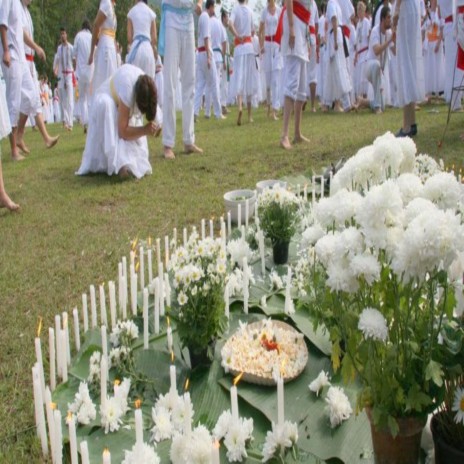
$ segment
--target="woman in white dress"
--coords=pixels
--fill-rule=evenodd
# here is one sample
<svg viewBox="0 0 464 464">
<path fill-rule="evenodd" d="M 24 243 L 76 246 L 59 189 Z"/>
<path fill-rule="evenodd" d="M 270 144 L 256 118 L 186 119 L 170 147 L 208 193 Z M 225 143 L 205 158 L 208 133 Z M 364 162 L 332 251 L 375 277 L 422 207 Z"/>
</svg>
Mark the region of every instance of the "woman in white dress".
<svg viewBox="0 0 464 464">
<path fill-rule="evenodd" d="M 91 65 L 94 61 L 94 73 L 92 81 L 92 93 L 95 94 L 101 84 L 112 75 L 117 68 L 117 60 L 116 41 L 115 41 L 117 22 L 114 7 L 114 2 L 111 0 L 100 0 L 99 9 L 93 26 L 91 47 L 88 64 Z M 95 48 L 98 41 L 98 46 L 95 53 Z"/>
<path fill-rule="evenodd" d="M 436 13 L 432 13 L 427 9 L 427 16 L 423 26 L 425 31 L 424 46 L 425 91 L 427 96 L 437 96 L 444 92 L 445 85 L 444 84 L 445 79 L 444 70 L 445 65 L 442 35 L 443 28 L 440 19 Z"/>
<path fill-rule="evenodd" d="M 101 85 L 94 95 L 91 106 L 87 139 L 80 168 L 76 174 L 83 175 L 90 173 L 104 172 L 109 175 L 118 174 L 122 177 L 126 177 L 131 174 L 138 179 L 152 172 L 148 152 L 147 135 L 154 135 L 158 127 L 153 121 L 155 117 L 157 104 L 156 89 L 152 78 L 144 74 L 139 68 L 129 64 L 125 64 L 116 70 L 114 74 Z M 144 114 L 149 122 L 142 126 L 142 118 Z M 135 120 L 135 125 L 130 124 Z"/>
<path fill-rule="evenodd" d="M 254 33 L 253 18 L 253 14 L 250 8 L 245 4 L 245 0 L 238 0 L 238 4 L 234 6 L 230 17 L 229 28 L 235 38 L 234 61 L 234 94 L 237 98 L 238 108 L 239 112 L 238 114 L 237 125 L 241 125 L 243 105 L 243 100 L 246 100 L 248 115 L 248 121 L 252 122 L 251 112 L 252 110 L 252 98 L 257 92 L 258 72 L 257 74 L 255 55 L 252 39 Z"/>
</svg>

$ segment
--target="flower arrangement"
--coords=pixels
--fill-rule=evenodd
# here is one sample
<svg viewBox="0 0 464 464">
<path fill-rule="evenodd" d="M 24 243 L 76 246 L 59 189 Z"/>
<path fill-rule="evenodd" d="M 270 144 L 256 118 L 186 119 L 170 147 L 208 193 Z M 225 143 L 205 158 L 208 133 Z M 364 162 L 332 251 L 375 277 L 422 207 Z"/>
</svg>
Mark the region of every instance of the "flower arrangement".
<svg viewBox="0 0 464 464">
<path fill-rule="evenodd" d="M 375 140 L 373 145 L 362 149 L 334 176 L 333 189 L 336 195 L 321 200 L 314 210 L 314 223 L 304 235 L 314 257 L 311 276 L 307 289 L 311 301 L 308 307 L 314 316 L 315 325 L 325 325 L 333 344 L 332 359 L 334 370 L 340 369 L 346 382 L 359 376 L 363 387 L 358 399 L 358 408 L 371 407 L 374 424 L 389 427 L 394 436 L 398 431 L 397 417 L 426 414 L 439 404 L 444 380 L 443 366 L 439 358 L 439 338 L 445 316 L 452 313 L 457 298 L 462 298 L 462 287 L 455 286 L 449 275 L 450 266 L 455 266 L 464 250 L 464 230 L 461 214 L 462 188 L 452 174 L 438 172 L 423 181 L 413 173 L 415 148 L 411 140 L 395 139 L 390 133 Z"/>
<path fill-rule="evenodd" d="M 191 359 L 195 355 L 201 355 L 208 349 L 208 357 L 212 358 L 212 344 L 225 328 L 224 301 L 224 289 L 226 274 L 226 256 L 220 239 L 207 238 L 199 240 L 198 234 L 194 233 L 190 237 L 185 247 L 178 247 L 172 257 L 170 263 L 170 270 L 173 275 L 174 287 L 177 297 L 177 304 L 173 309 L 173 316 L 176 320 L 178 332 L 182 345 L 189 348 Z"/>
</svg>

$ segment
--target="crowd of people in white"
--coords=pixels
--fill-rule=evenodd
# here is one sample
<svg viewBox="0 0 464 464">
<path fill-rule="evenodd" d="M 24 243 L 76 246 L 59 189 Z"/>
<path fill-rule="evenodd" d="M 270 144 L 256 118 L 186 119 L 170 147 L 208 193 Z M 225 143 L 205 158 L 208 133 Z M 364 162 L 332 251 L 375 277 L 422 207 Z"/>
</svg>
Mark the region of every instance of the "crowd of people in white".
<svg viewBox="0 0 464 464">
<path fill-rule="evenodd" d="M 174 159 L 176 111 L 182 110 L 182 137 L 186 154 L 203 152 L 195 143 L 194 125 L 203 109 L 206 118 L 225 119 L 231 105 L 237 105 L 237 125 L 242 126 L 244 105 L 251 123 L 253 108 L 263 102 L 267 105 L 269 117 L 275 120 L 284 112 L 280 145 L 287 150 L 294 144 L 307 141 L 300 129 L 303 109 L 308 105 L 311 111 L 328 111 L 343 112 L 365 106 L 380 114 L 389 106 L 403 107 L 403 124 L 397 136 L 416 136 L 415 107 L 429 96 L 441 96 L 456 110 L 461 109 L 461 93 L 452 90 L 462 84 L 464 61 L 458 25 L 464 14 L 464 0 L 432 0 L 427 6 L 424 0 L 385 0 L 376 5 L 368 5 L 362 0 L 353 5 L 352 0 L 329 0 L 319 6 L 315 0 L 284 0 L 284 5 L 268 0 L 256 24 L 247 0 L 238 0 L 230 12 L 209 0 L 162 0 L 159 38 L 155 13 L 144 0 L 136 0 L 127 15 L 128 49 L 124 59 L 116 39 L 117 24 L 114 0 L 101 0 L 92 28 L 86 19 L 71 45 L 64 27 L 60 31 L 60 42 L 54 58 L 53 67 L 57 83 L 52 93 L 47 77 L 38 78 L 33 58 L 45 59 L 45 52 L 34 40 L 33 22 L 28 9 L 31 0 L 1 0 L 0 20 L 2 68 L 9 116 L 12 159 L 20 160 L 29 151 L 23 139 L 26 120 L 39 129 L 48 148 L 54 146 L 59 139 L 48 134 L 45 122 L 62 122 L 65 129 L 72 130 L 75 120 L 80 121 L 87 135 L 82 164 L 77 174 L 99 171 L 139 177 L 151 172 L 145 135 L 162 135 L 165 159 Z M 294 141 L 289 140 L 289 123 L 294 116 Z M 194 12 L 200 17 L 195 28 Z"/>
</svg>

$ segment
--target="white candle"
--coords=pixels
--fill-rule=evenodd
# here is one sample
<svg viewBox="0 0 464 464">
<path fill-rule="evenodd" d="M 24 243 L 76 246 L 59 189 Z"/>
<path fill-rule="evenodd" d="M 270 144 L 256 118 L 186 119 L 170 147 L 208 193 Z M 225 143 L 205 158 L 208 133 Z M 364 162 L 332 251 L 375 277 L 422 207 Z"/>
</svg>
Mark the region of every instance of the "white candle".
<svg viewBox="0 0 464 464">
<path fill-rule="evenodd" d="M 173 228 L 173 239 L 174 249 L 178 248 L 177 247 L 177 228 Z"/>
<path fill-rule="evenodd" d="M 258 201 L 255 201 L 255 209 L 254 213 L 255 217 L 255 222 L 258 226 L 259 222 L 258 207 Z M 254 189 L 255 197 L 258 198 L 258 194 L 256 189 L 255 191 Z"/>
<path fill-rule="evenodd" d="M 160 263 L 158 267 L 159 286 L 160 300 L 159 298 L 160 311 L 160 315 L 163 316 L 165 315 L 165 301 L 164 282 L 164 278 L 163 263 Z"/>
<path fill-rule="evenodd" d="M 161 253 L 160 242 L 160 238 L 157 238 L 156 241 L 156 248 L 157 262 L 158 266 L 161 261 Z"/>
<path fill-rule="evenodd" d="M 218 440 L 214 440 L 212 444 L 211 459 L 212 464 L 220 464 L 220 455 L 219 453 L 220 445 Z"/>
<path fill-rule="evenodd" d="M 321 187 L 321 198 L 325 197 L 324 196 L 324 191 L 325 183 L 324 176 L 322 176 L 320 177 Z"/>
<path fill-rule="evenodd" d="M 329 174 L 329 196 L 332 196 L 332 191 L 333 175 L 333 171 L 331 170 Z"/>
<path fill-rule="evenodd" d="M 42 391 L 40 375 L 40 367 L 38 362 L 32 368 L 33 383 L 34 403 L 36 419 L 37 433 L 41 441 L 42 453 L 45 458 L 48 454 L 48 447 L 46 427 L 44 409 L 43 403 L 45 398 L 45 390 L 42 395 Z"/>
<path fill-rule="evenodd" d="M 88 446 L 87 441 L 81 441 L 80 443 L 80 447 L 82 464 L 90 464 Z"/>
<path fill-rule="evenodd" d="M 214 224 L 212 219 L 210 219 L 209 222 L 210 238 L 214 239 Z"/>
<path fill-rule="evenodd" d="M 104 285 L 100 285 L 99 287 L 100 305 L 100 310 L 101 314 L 100 321 L 101 324 L 107 325 L 107 318 L 106 303 L 106 299 Z"/>
<path fill-rule="evenodd" d="M 123 300 L 123 285 L 124 277 L 123 273 L 122 262 L 119 262 L 118 265 L 118 306 L 119 310 L 118 319 L 121 315 L 122 306 Z"/>
<path fill-rule="evenodd" d="M 107 360 L 106 356 L 102 356 L 100 366 L 100 373 L 101 377 L 100 379 L 101 401 L 101 406 L 105 408 L 107 397 L 107 377 L 108 373 Z"/>
<path fill-rule="evenodd" d="M 282 377 L 279 376 L 277 380 L 278 405 L 278 427 L 282 429 L 284 422 L 284 386 Z"/>
<path fill-rule="evenodd" d="M 65 333 L 65 344 L 63 348 L 65 347 L 65 352 L 66 356 L 65 359 L 68 366 L 70 366 L 71 362 L 71 358 L 70 341 L 69 332 L 68 315 L 65 311 L 62 314 L 62 321 L 63 329 Z"/>
<path fill-rule="evenodd" d="M 301 192 L 300 184 L 297 184 L 296 195 L 299 196 Z"/>
<path fill-rule="evenodd" d="M 76 351 L 79 351 L 81 343 L 80 338 L 80 330 L 79 323 L 78 312 L 77 308 L 73 308 L 73 317 L 74 331 L 74 335 Z"/>
<path fill-rule="evenodd" d="M 241 226 L 241 205 L 239 202 L 238 206 L 237 221 L 237 225 L 240 230 Z"/>
<path fill-rule="evenodd" d="M 304 201 L 306 202 L 307 200 L 308 189 L 307 188 L 307 184 L 305 184 L 303 190 Z"/>
<path fill-rule="evenodd" d="M 188 239 L 187 234 L 187 228 L 184 227 L 183 230 L 183 246 L 186 247 Z"/>
<path fill-rule="evenodd" d="M 108 282 L 109 292 L 110 310 L 111 326 L 112 330 L 116 325 L 117 321 L 116 306 L 116 289 L 115 284 L 112 280 Z"/>
<path fill-rule="evenodd" d="M 122 300 L 123 298 L 122 305 L 122 316 L 123 320 L 126 320 L 127 318 L 128 295 L 128 279 L 127 272 L 123 272 L 123 281 Z M 123 271 L 124 269 L 124 262 L 123 264 Z M 123 257 L 124 261 L 125 257 Z"/>
<path fill-rule="evenodd" d="M 160 297 L 159 292 L 160 294 L 159 285 L 159 279 L 158 277 L 154 279 L 154 289 L 155 287 L 154 293 L 155 291 L 154 298 L 154 327 L 155 335 L 159 334 L 160 327 L 159 326 L 160 315 L 159 300 Z"/>
<path fill-rule="evenodd" d="M 143 445 L 143 421 L 142 410 L 139 408 L 135 410 L 135 421 L 136 441 L 136 445 L 139 446 Z"/>
<path fill-rule="evenodd" d="M 89 322 L 88 307 L 87 294 L 83 292 L 82 297 L 82 311 L 83 323 L 84 333 L 88 332 L 89 326 Z"/>
<path fill-rule="evenodd" d="M 134 271 L 132 275 L 131 280 L 131 308 L 133 316 L 137 316 L 137 280 L 138 280 L 137 276 Z"/>
<path fill-rule="evenodd" d="M 149 282 L 152 282 L 153 278 L 153 271 L 152 254 L 152 250 L 150 247 L 147 252 L 148 270 L 148 276 Z"/>
<path fill-rule="evenodd" d="M 130 266 L 134 267 L 135 269 L 135 253 L 132 249 L 130 252 Z"/>
<path fill-rule="evenodd" d="M 231 234 L 232 229 L 231 224 L 231 213 L 229 210 L 227 213 L 227 233 L 229 237 Z"/>
<path fill-rule="evenodd" d="M 71 460 L 71 464 L 78 464 L 77 438 L 76 433 L 76 426 L 75 419 L 72 413 L 68 413 L 67 421 L 69 429 L 70 450 Z"/>
<path fill-rule="evenodd" d="M 143 290 L 143 311 L 144 333 L 144 350 L 148 349 L 149 345 L 149 333 L 148 308 L 148 299 L 149 295 L 148 290 L 149 289 L 145 288 Z"/>
<path fill-rule="evenodd" d="M 102 457 L 103 459 L 102 463 L 105 464 L 111 464 L 111 455 L 109 450 L 108 449 L 104 449 Z"/>
<path fill-rule="evenodd" d="M 316 201 L 316 191 L 315 176 L 312 176 L 312 204 L 313 208 Z"/>
<path fill-rule="evenodd" d="M 230 313 L 229 315 L 230 310 L 230 298 L 229 291 L 229 287 L 228 283 L 225 287 L 224 295 L 225 305 L 225 314 L 228 320 L 229 320 Z"/>
<path fill-rule="evenodd" d="M 164 287 L 166 302 L 166 306 L 169 307 L 171 306 L 171 289 L 169 281 L 169 277 L 168 273 L 165 273 L 164 276 Z"/>
<path fill-rule="evenodd" d="M 54 414 L 52 406 L 53 405 L 52 401 L 51 394 L 49 387 L 47 385 L 45 396 L 45 403 L 46 415 L 48 427 L 48 431 L 50 439 L 50 453 L 53 460 L 55 456 L 55 441 L 54 418 Z"/>
<path fill-rule="evenodd" d="M 185 405 L 184 426 L 184 433 L 186 437 L 189 437 L 191 433 L 191 424 L 192 420 L 191 413 L 191 404 L 190 395 L 187 391 L 184 395 L 185 401 Z"/>
<path fill-rule="evenodd" d="M 54 421 L 55 443 L 55 459 L 54 464 L 62 464 L 62 432 L 61 413 L 58 409 L 54 409 Z"/>
<path fill-rule="evenodd" d="M 258 233 L 259 250 L 261 262 L 261 272 L 263 277 L 264 277 L 266 272 L 265 265 L 265 251 L 264 238 L 264 234 L 262 230 L 259 230 Z"/>
<path fill-rule="evenodd" d="M 288 314 L 292 312 L 292 305 L 291 290 L 292 286 L 291 282 L 292 278 L 292 270 L 290 266 L 288 267 L 287 280 L 286 286 L 285 303 L 285 307 L 284 309 L 286 314 Z"/>
<path fill-rule="evenodd" d="M 97 322 L 96 301 L 96 296 L 95 289 L 94 285 L 90 285 L 90 293 L 91 313 L 91 320 L 92 328 L 94 328 L 97 326 Z"/>
<path fill-rule="evenodd" d="M 249 273 L 248 268 L 247 259 L 245 256 L 243 259 L 243 292 L 244 306 L 244 310 L 245 314 L 248 314 L 248 308 L 249 290 L 248 285 L 249 287 Z"/>
<path fill-rule="evenodd" d="M 176 366 L 174 365 L 170 365 L 170 391 L 171 395 L 177 395 L 176 373 Z"/>
<path fill-rule="evenodd" d="M 165 266 L 167 270 L 169 264 L 170 258 L 169 240 L 169 236 L 165 236 Z"/>
<path fill-rule="evenodd" d="M 39 337 L 35 337 L 35 348 L 37 363 L 38 364 L 39 376 L 41 391 L 41 396 L 42 400 L 44 400 L 45 394 L 45 380 L 43 362 L 42 354 L 41 341 Z"/>
<path fill-rule="evenodd" d="M 140 265 L 139 270 L 140 290 L 144 291 L 143 290 L 145 286 L 145 265 L 144 260 L 145 262 L 144 253 L 144 248 L 141 246 L 139 249 L 139 261 Z"/>
<path fill-rule="evenodd" d="M 63 363 L 62 359 L 64 356 L 64 347 L 61 347 L 61 339 L 60 335 L 61 331 L 61 318 L 59 315 L 55 315 L 55 323 L 56 345 L 57 368 L 57 373 L 59 377 L 62 377 L 62 363 Z"/>
<path fill-rule="evenodd" d="M 205 219 L 201 219 L 201 239 L 204 240 L 205 238 Z"/>
<path fill-rule="evenodd" d="M 68 379 L 68 368 L 66 352 L 65 350 L 61 358 L 62 362 L 61 370 L 62 368 L 62 377 L 63 383 L 66 383 Z M 60 331 L 60 344 L 62 347 L 66 346 L 66 331 L 62 329 Z"/>
<path fill-rule="evenodd" d="M 221 240 L 222 250 L 225 255 L 226 249 L 226 226 L 224 221 L 222 217 L 221 218 Z"/>
<path fill-rule="evenodd" d="M 49 328 L 49 354 L 50 376 L 50 387 L 53 392 L 56 387 L 56 362 L 55 339 L 55 333 L 53 328 Z"/>
<path fill-rule="evenodd" d="M 167 331 L 167 335 L 168 351 L 171 352 L 173 347 L 173 341 L 172 332 L 172 328 L 169 326 L 168 325 Z"/>
<path fill-rule="evenodd" d="M 231 404 L 231 409 L 232 419 L 234 422 L 238 421 L 239 415 L 238 407 L 238 403 L 237 386 L 233 385 L 230 390 Z"/>
<path fill-rule="evenodd" d="M 245 202 L 245 227 L 246 231 L 248 229 L 249 221 L 249 199 L 247 198 Z"/>
<path fill-rule="evenodd" d="M 102 353 L 102 355 L 106 357 L 108 355 L 107 338 L 107 330 L 106 326 L 102 325 L 100 329 L 101 333 Z"/>
</svg>

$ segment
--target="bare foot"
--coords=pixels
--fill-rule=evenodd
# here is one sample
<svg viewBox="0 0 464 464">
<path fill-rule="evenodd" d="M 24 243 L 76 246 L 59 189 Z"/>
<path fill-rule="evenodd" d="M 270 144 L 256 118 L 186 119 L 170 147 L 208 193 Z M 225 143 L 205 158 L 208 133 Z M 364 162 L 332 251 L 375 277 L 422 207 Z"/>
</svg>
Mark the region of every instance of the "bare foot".
<svg viewBox="0 0 464 464">
<path fill-rule="evenodd" d="M 285 149 L 288 150 L 292 148 L 292 146 L 290 143 L 288 136 L 287 136 L 280 138 L 280 146 Z"/>
<path fill-rule="evenodd" d="M 275 112 L 273 112 L 272 117 L 271 119 L 275 121 L 279 120 L 279 118 L 277 116 Z"/>
<path fill-rule="evenodd" d="M 13 161 L 21 161 L 25 159 L 25 157 L 18 153 L 12 153 L 12 155 L 11 156 Z"/>
<path fill-rule="evenodd" d="M 316 109 L 314 106 L 311 108 L 311 112 L 316 113 Z"/>
<path fill-rule="evenodd" d="M 5 208 L 9 210 L 10 211 L 18 211 L 20 208 L 20 206 L 12 201 L 6 192 L 3 193 L 5 194 L 0 194 L 0 208 Z"/>
<path fill-rule="evenodd" d="M 240 110 L 238 114 L 237 123 L 238 126 L 241 126 L 242 112 L 242 110 Z"/>
<path fill-rule="evenodd" d="M 17 140 L 16 143 L 17 147 L 25 154 L 29 154 L 30 152 L 29 148 L 26 146 L 23 140 Z"/>
<path fill-rule="evenodd" d="M 248 117 L 248 121 L 249 123 L 253 123 L 254 121 L 252 117 Z"/>
<path fill-rule="evenodd" d="M 380 109 L 382 108 L 379 108 L 375 109 L 374 113 L 378 115 L 382 114 L 384 112 Z"/>
<path fill-rule="evenodd" d="M 175 155 L 171 147 L 164 147 L 164 158 L 167 159 L 175 159 Z"/>
<path fill-rule="evenodd" d="M 460 135 L 461 142 L 462 141 L 464 141 L 464 133 Z"/>
<path fill-rule="evenodd" d="M 52 137 L 46 142 L 46 146 L 47 148 L 51 148 L 55 146 L 57 143 L 60 137 L 59 134 L 58 136 Z"/>
<path fill-rule="evenodd" d="M 121 179 L 126 179 L 132 176 L 132 172 L 130 170 L 127 166 L 124 166 L 119 170 L 118 175 Z"/>
<path fill-rule="evenodd" d="M 199 153 L 203 153 L 203 150 L 194 144 L 189 144 L 191 145 L 186 145 L 184 146 L 184 150 L 186 154 Z"/>
<path fill-rule="evenodd" d="M 293 142 L 294 144 L 303 143 L 309 143 L 310 141 L 310 140 L 302 135 L 297 136 L 294 137 Z"/>
</svg>

